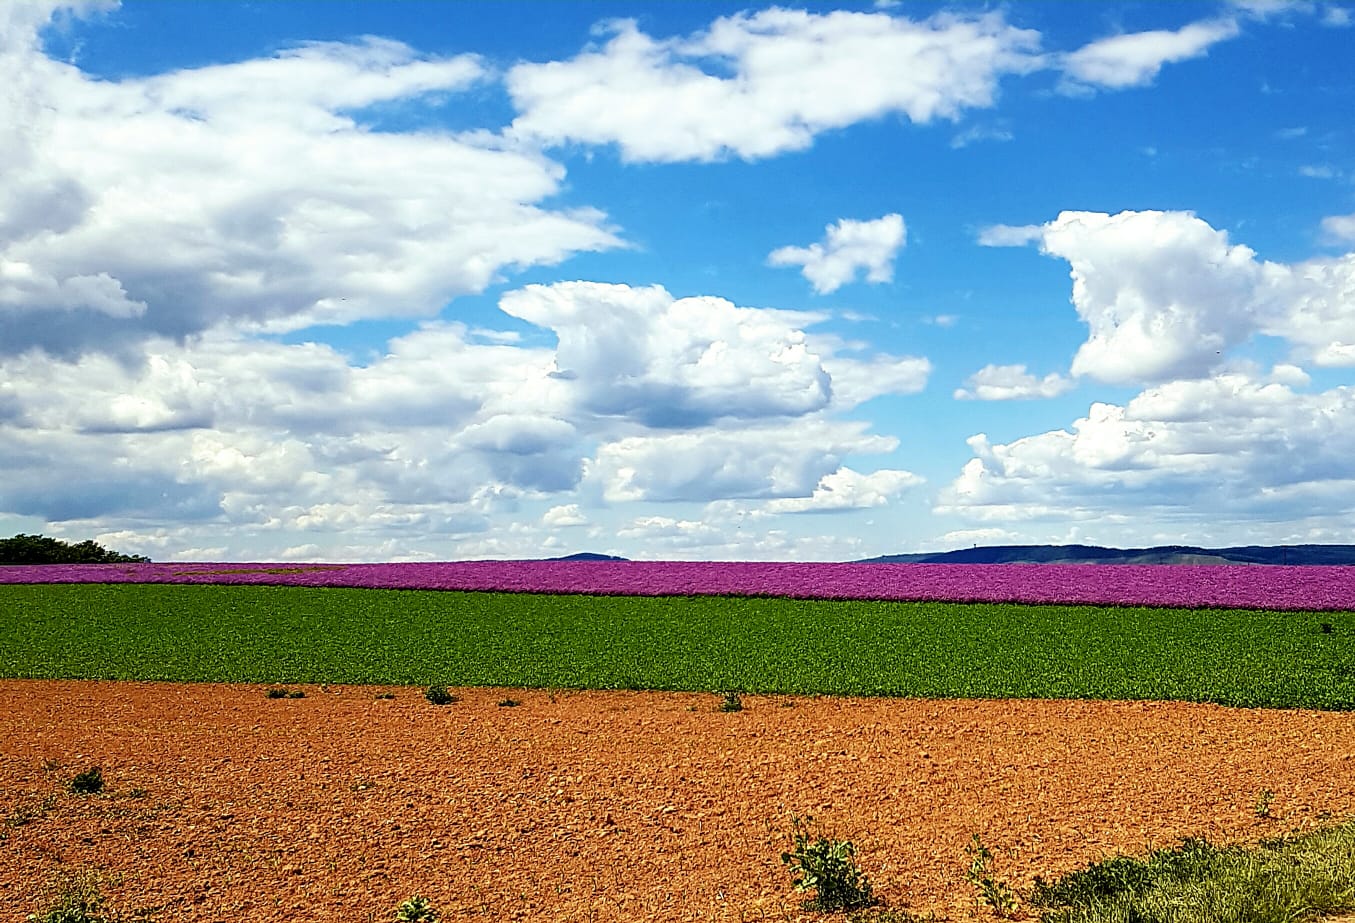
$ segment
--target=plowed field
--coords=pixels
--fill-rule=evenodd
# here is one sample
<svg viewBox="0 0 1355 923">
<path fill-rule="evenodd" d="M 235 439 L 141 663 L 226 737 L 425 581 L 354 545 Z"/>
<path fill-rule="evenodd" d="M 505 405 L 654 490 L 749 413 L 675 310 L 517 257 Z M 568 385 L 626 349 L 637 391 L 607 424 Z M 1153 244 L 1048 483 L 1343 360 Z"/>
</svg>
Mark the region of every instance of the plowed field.
<svg viewBox="0 0 1355 923">
<path fill-rule="evenodd" d="M 1355 714 L 1231 709 L 1210 705 L 1068 701 L 940 701 L 745 696 L 743 712 L 720 713 L 716 695 L 458 689 L 459 702 L 437 708 L 413 688 L 305 687 L 305 699 L 267 699 L 261 686 L 0 680 L 0 920 L 22 920 L 62 871 L 98 870 L 110 909 L 162 921 L 389 921 L 398 902 L 417 892 L 429 897 L 447 920 L 631 921 L 800 919 L 804 915 L 779 856 L 788 846 L 791 814 L 814 815 L 828 832 L 853 840 L 885 906 L 962 920 L 990 918 L 964 880 L 966 844 L 976 832 L 995 853 L 997 874 L 1021 886 L 1116 852 L 1136 852 L 1198 834 L 1217 841 L 1254 840 L 1355 815 Z M 67 791 L 72 776 L 100 765 L 107 788 L 96 796 Z M 1273 793 L 1267 818 L 1255 810 L 1262 791 Z"/>
</svg>

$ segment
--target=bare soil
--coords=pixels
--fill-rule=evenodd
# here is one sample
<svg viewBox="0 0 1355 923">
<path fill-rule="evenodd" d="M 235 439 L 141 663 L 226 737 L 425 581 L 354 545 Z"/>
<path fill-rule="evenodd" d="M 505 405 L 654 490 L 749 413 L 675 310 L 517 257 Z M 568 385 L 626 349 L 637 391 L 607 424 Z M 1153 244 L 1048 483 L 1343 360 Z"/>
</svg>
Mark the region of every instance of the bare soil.
<svg viewBox="0 0 1355 923">
<path fill-rule="evenodd" d="M 1355 713 L 1235 709 L 1195 704 L 1062 701 L 940 701 L 744 696 L 742 712 L 723 713 L 715 695 L 459 689 L 457 703 L 437 708 L 415 688 L 305 687 L 305 699 L 267 699 L 264 686 L 0 680 L 0 920 L 19 920 L 42 904 L 60 876 L 97 871 L 111 911 L 158 921 L 390 921 L 399 902 L 421 892 L 450 920 L 629 921 L 808 919 L 779 855 L 789 847 L 791 814 L 813 815 L 828 833 L 853 840 L 885 906 L 955 920 L 992 919 L 964 879 L 966 846 L 975 832 L 994 851 L 996 873 L 1019 888 L 1112 854 L 1175 844 L 1185 835 L 1244 842 L 1343 820 L 1355 814 Z M 97 764 L 107 787 L 97 796 L 69 792 L 70 779 Z M 1262 791 L 1273 793 L 1267 818 L 1255 810 Z"/>
</svg>

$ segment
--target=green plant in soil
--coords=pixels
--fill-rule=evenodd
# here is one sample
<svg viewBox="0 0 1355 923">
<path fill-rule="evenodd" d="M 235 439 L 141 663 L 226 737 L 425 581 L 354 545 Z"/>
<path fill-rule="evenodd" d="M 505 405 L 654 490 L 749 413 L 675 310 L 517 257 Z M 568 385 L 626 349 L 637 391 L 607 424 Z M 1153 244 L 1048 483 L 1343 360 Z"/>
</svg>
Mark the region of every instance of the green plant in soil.
<svg viewBox="0 0 1355 923">
<path fill-rule="evenodd" d="M 1253 812 L 1259 818 L 1266 819 L 1271 817 L 1271 808 L 1274 798 L 1274 793 L 1268 789 L 1263 789 L 1257 796 L 1253 806 Z"/>
<path fill-rule="evenodd" d="M 811 832 L 814 818 L 794 816 L 792 820 L 793 850 L 782 853 L 781 860 L 791 871 L 795 889 L 803 893 L 814 891 L 815 895 L 804 902 L 806 909 L 824 912 L 830 912 L 868 907 L 875 903 L 870 882 L 857 866 L 855 846 L 849 841 L 833 839 Z"/>
<path fill-rule="evenodd" d="M 55 894 L 44 911 L 27 914 L 26 923 L 112 923 L 102 914 L 103 898 L 99 889 L 97 875 L 91 872 L 68 876 L 57 886 Z"/>
<path fill-rule="evenodd" d="M 456 696 L 451 693 L 445 685 L 439 685 L 435 684 L 428 687 L 425 692 L 425 698 L 432 704 L 441 706 L 453 703 L 457 700 Z"/>
<path fill-rule="evenodd" d="M 732 690 L 724 693 L 723 698 L 719 706 L 719 710 L 726 713 L 733 712 L 738 712 L 743 710 L 743 705 L 738 692 Z"/>
<path fill-rule="evenodd" d="M 438 923 L 439 915 L 428 900 L 417 894 L 402 902 L 397 908 L 395 917 L 396 923 Z"/>
<path fill-rule="evenodd" d="M 94 766 L 74 776 L 68 785 L 70 791 L 80 794 L 96 794 L 102 792 L 105 785 L 100 766 Z"/>
<path fill-rule="evenodd" d="M 1018 905 L 1017 897 L 1006 880 L 994 878 L 991 872 L 993 854 L 983 843 L 979 834 L 975 833 L 965 851 L 970 858 L 970 863 L 966 873 L 966 879 L 975 889 L 980 900 L 991 908 L 997 916 L 1005 918 L 1014 915 Z"/>
</svg>

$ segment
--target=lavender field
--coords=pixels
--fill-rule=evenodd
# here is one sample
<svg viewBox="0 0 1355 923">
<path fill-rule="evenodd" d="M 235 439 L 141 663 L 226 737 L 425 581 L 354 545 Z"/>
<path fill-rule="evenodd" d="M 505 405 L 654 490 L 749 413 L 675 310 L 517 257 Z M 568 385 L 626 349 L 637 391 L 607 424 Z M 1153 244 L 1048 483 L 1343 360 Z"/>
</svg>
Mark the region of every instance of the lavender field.
<svg viewBox="0 0 1355 923">
<path fill-rule="evenodd" d="M 1012 564 L 1008 565 L 551 561 L 478 561 L 442 563 L 358 564 L 188 563 L 14 566 L 0 568 L 0 584 L 83 583 L 233 584 L 642 596 L 684 596 L 701 595 L 895 601 L 926 601 L 1224 608 L 1323 611 L 1355 610 L 1355 567 L 1291 566 L 1201 566 Z"/>
</svg>

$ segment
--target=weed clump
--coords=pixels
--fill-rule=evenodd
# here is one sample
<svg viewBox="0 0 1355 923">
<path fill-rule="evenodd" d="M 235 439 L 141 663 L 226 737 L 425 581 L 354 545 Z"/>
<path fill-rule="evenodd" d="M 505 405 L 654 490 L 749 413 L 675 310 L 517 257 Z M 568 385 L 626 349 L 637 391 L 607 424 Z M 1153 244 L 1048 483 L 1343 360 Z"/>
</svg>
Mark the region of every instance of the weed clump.
<svg viewBox="0 0 1355 923">
<path fill-rule="evenodd" d="M 738 691 L 731 690 L 724 693 L 723 699 L 718 707 L 721 712 L 738 712 L 743 710 L 743 706 Z"/>
<path fill-rule="evenodd" d="M 1004 918 L 1014 915 L 1018 902 L 1016 896 L 1005 880 L 994 878 L 989 868 L 994 855 L 983 843 L 979 834 L 975 833 L 965 851 L 970 858 L 970 865 L 966 872 L 966 878 L 975 889 L 980 900 L 991 908 L 997 916 Z"/>
<path fill-rule="evenodd" d="M 69 790 L 78 794 L 96 794 L 101 792 L 105 786 L 100 766 L 94 766 L 74 776 L 68 785 Z"/>
<path fill-rule="evenodd" d="M 869 907 L 875 903 L 870 882 L 856 864 L 856 848 L 850 841 L 831 839 L 822 835 L 811 835 L 812 817 L 800 818 L 792 817 L 793 850 L 783 853 L 781 859 L 793 875 L 795 889 L 800 892 L 816 891 L 815 896 L 803 902 L 806 909 L 823 912 L 831 912 Z"/>
<path fill-rule="evenodd" d="M 402 902 L 397 908 L 395 917 L 396 923 L 438 923 L 439 917 L 437 912 L 428 900 L 420 895 L 416 894 L 410 898 Z"/>
<path fill-rule="evenodd" d="M 28 914 L 25 919 L 29 923 L 112 923 L 102 913 L 103 899 L 99 889 L 97 876 L 91 872 L 66 878 L 57 889 L 45 911 Z"/>
<path fill-rule="evenodd" d="M 425 697 L 430 703 L 440 706 L 447 705 L 453 703 L 457 700 L 456 696 L 451 693 L 445 685 L 430 685 L 425 692 Z"/>
</svg>

